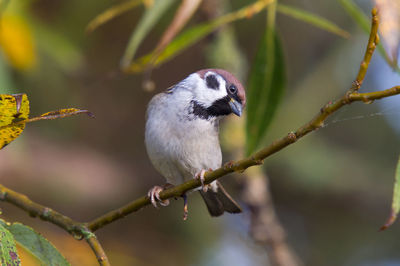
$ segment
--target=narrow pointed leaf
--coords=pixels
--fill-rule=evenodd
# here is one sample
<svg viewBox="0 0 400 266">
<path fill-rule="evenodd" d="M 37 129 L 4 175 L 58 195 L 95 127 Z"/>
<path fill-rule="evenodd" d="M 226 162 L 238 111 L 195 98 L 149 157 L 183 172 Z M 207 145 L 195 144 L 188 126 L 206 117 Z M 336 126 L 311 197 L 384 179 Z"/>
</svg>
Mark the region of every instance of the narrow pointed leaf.
<svg viewBox="0 0 400 266">
<path fill-rule="evenodd" d="M 400 156 L 397 165 L 395 174 L 395 178 L 393 194 L 392 202 L 391 213 L 388 219 L 384 225 L 380 228 L 380 230 L 384 230 L 391 226 L 395 221 L 397 218 L 400 208 Z"/>
<path fill-rule="evenodd" d="M 352 17 L 363 30 L 369 33 L 370 29 L 370 23 L 368 18 L 356 4 L 351 0 L 340 0 L 340 2 L 349 15 Z"/>
<path fill-rule="evenodd" d="M 83 110 L 74 108 L 70 108 L 66 109 L 62 109 L 45 113 L 37 117 L 26 119 L 28 120 L 24 121 L 25 123 L 38 121 L 41 120 L 51 120 L 55 119 L 68 117 L 80 114 L 87 114 L 88 116 L 93 118 L 94 116 L 92 113 L 87 110 Z"/>
<path fill-rule="evenodd" d="M 165 48 L 179 32 L 191 17 L 198 8 L 202 0 L 183 0 L 176 13 L 173 20 L 163 34 L 160 40 L 155 49 L 154 54 L 155 58 L 161 52 L 165 49 Z"/>
<path fill-rule="evenodd" d="M 298 8 L 289 6 L 288 5 L 278 4 L 277 11 L 281 13 L 292 17 L 310 24 L 323 30 L 327 31 L 345 38 L 349 38 L 350 34 L 332 22 L 324 18 L 314 14 Z"/>
<path fill-rule="evenodd" d="M 17 253 L 16 244 L 14 240 L 13 236 L 4 226 L 0 224 L 0 259 L 1 265 L 13 266 L 17 266 L 21 264 L 20 259 Z"/>
<path fill-rule="evenodd" d="M 71 264 L 67 261 L 64 257 L 54 246 L 54 245 L 45 238 L 39 233 L 27 226 L 20 223 L 7 224 L 2 220 L 0 220 L 0 226 L 4 226 L 12 235 L 17 243 L 21 246 L 27 251 L 35 257 L 44 265 L 51 265 L 66 266 Z"/>
<path fill-rule="evenodd" d="M 250 18 L 252 16 L 260 12 L 273 2 L 272 0 L 258 0 L 258 1 L 242 8 L 243 9 L 238 10 L 215 19 L 211 21 L 199 24 L 188 29 L 179 35 L 154 59 L 154 51 L 132 62 L 128 67 L 123 69 L 127 72 L 131 72 L 135 73 L 144 71 L 151 61 L 151 67 L 155 67 L 160 65 L 171 59 L 187 48 L 194 44 L 223 25 L 227 24 L 240 19 Z"/>
<path fill-rule="evenodd" d="M 268 18 L 266 30 L 261 40 L 249 77 L 247 89 L 248 100 L 247 105 L 246 134 L 246 153 L 250 154 L 260 145 L 279 105 L 284 92 L 285 84 L 285 71 L 283 54 L 280 42 L 274 26 L 274 10 L 270 6 L 268 12 Z"/>
<path fill-rule="evenodd" d="M 248 98 L 247 109 L 246 132 L 247 145 L 246 146 L 246 153 L 251 154 L 260 144 L 271 122 L 284 93 L 285 83 L 285 71 L 283 54 L 278 37 L 275 32 L 274 37 L 275 44 L 274 65 L 267 65 L 267 54 L 268 49 L 267 44 L 266 35 L 264 35 L 255 59 L 249 78 L 247 89 Z"/>
<path fill-rule="evenodd" d="M 156 0 L 153 6 L 147 9 L 146 10 L 132 34 L 121 61 L 121 66 L 123 69 L 129 66 L 135 55 L 136 51 L 140 44 L 149 32 L 157 22 L 167 10 L 176 0 Z"/>
<path fill-rule="evenodd" d="M 86 32 L 91 32 L 98 28 L 100 26 L 106 23 L 116 17 L 132 9 L 137 6 L 143 2 L 143 0 L 131 0 L 129 1 L 123 2 L 113 6 L 109 8 L 95 17 L 94 19 L 90 21 L 86 29 L 88 31 Z"/>
</svg>

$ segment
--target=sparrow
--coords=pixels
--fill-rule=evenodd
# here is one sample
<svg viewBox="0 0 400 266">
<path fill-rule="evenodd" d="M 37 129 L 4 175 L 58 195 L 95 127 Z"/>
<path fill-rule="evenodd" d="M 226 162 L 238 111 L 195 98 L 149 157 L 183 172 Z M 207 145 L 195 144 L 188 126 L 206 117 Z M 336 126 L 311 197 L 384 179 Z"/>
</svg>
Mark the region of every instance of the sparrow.
<svg viewBox="0 0 400 266">
<path fill-rule="evenodd" d="M 207 170 L 220 168 L 222 163 L 222 155 L 219 140 L 219 123 L 222 118 L 231 114 L 241 116 L 246 100 L 244 87 L 236 77 L 227 71 L 220 69 L 203 69 L 191 74 L 177 84 L 172 86 L 165 91 L 154 96 L 148 104 L 145 132 L 145 144 L 148 155 L 154 167 L 167 180 L 167 186 L 162 187 L 156 186 L 149 190 L 148 196 L 155 207 L 159 204 L 164 206 L 169 204 L 168 200 L 160 200 L 159 193 L 169 185 L 178 185 L 193 178 L 200 179 L 203 187 L 199 190 L 211 216 L 221 216 L 224 212 L 233 213 L 238 213 L 242 211 L 240 207 L 225 190 L 218 181 L 214 181 L 208 185 L 204 185 L 204 175 Z M 186 195 L 181 195 L 184 199 L 184 219 L 187 219 L 187 202 Z"/>
</svg>

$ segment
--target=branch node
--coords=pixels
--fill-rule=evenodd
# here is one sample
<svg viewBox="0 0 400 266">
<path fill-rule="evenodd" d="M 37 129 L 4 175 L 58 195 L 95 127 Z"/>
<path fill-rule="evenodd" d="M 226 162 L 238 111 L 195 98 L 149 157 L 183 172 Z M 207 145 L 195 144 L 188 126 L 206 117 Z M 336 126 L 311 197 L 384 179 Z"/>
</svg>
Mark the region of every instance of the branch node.
<svg viewBox="0 0 400 266">
<path fill-rule="evenodd" d="M 256 165 L 262 165 L 264 162 L 264 160 L 260 159 L 259 159 L 255 161 Z M 245 169 L 244 168 L 242 172 L 244 172 Z"/>
<path fill-rule="evenodd" d="M 5 191 L 1 191 L 0 194 L 0 200 L 2 201 L 6 200 L 7 194 L 7 192 Z"/>
<path fill-rule="evenodd" d="M 297 137 L 295 133 L 294 132 L 290 132 L 289 134 L 288 132 L 288 138 L 291 143 L 293 143 L 297 141 Z"/>
<path fill-rule="evenodd" d="M 254 162 L 254 165 L 262 165 L 264 161 L 263 159 L 257 159 L 254 154 L 253 156 L 251 156 L 250 160 Z M 244 169 L 240 169 L 239 172 L 242 173 L 246 170 Z"/>
<path fill-rule="evenodd" d="M 51 208 L 45 207 L 43 211 L 43 212 L 42 216 L 46 218 L 47 218 L 51 215 L 51 211 L 53 210 L 49 209 Z"/>
<path fill-rule="evenodd" d="M 367 98 L 368 97 L 363 96 L 361 99 L 363 103 L 367 104 L 371 104 L 375 101 Z"/>
<path fill-rule="evenodd" d="M 234 161 L 230 160 L 232 161 L 229 161 L 224 164 L 224 168 L 225 170 L 229 170 L 233 168 L 234 166 Z"/>
<path fill-rule="evenodd" d="M 375 44 L 378 45 L 380 41 L 380 38 L 378 34 L 376 34 L 375 39 Z"/>
<path fill-rule="evenodd" d="M 377 21 L 377 15 L 378 11 L 377 7 L 375 7 L 371 10 L 371 14 L 373 18 L 373 21 L 374 19 L 376 23 Z"/>
<path fill-rule="evenodd" d="M 354 91 L 356 91 L 360 89 L 362 84 L 362 82 L 358 80 L 354 80 L 352 84 L 351 90 Z M 361 65 L 366 62 L 364 60 Z"/>
</svg>

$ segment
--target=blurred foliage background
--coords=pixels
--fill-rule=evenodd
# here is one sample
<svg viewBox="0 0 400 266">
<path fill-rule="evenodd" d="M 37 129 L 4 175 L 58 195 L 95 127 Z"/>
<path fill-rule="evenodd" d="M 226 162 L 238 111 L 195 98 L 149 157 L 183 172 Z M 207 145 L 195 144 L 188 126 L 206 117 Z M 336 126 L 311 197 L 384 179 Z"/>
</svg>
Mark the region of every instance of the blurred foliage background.
<svg viewBox="0 0 400 266">
<path fill-rule="evenodd" d="M 145 90 L 142 85 L 147 75 L 122 73 L 119 66 L 129 39 L 146 7 L 141 5 L 117 17 L 90 33 L 86 31 L 87 24 L 99 14 L 119 1 L 77 1 L 24 0 L 10 2 L 2 13 L 0 37 L 0 93 L 27 93 L 30 99 L 32 115 L 71 106 L 89 110 L 97 116 L 94 120 L 81 117 L 28 124 L 23 135 L 0 152 L 0 179 L 2 184 L 28 195 L 35 201 L 55 209 L 79 221 L 87 221 L 142 195 L 152 186 L 164 182 L 148 160 L 144 145 L 144 127 L 146 104 L 155 93 L 162 91 L 198 69 L 214 66 L 224 66 L 239 76 L 245 84 L 260 41 L 264 32 L 265 12 L 231 24 L 228 28 L 209 35 L 173 59 L 153 71 L 151 78 L 155 85 L 154 91 Z M 396 224 L 385 232 L 377 232 L 389 214 L 393 182 L 400 141 L 398 96 L 369 105 L 357 103 L 346 107 L 328 121 L 324 127 L 265 161 L 276 211 L 287 233 L 288 242 L 304 265 L 400 265 L 398 234 L 400 227 Z M 182 204 L 180 200 L 162 209 L 146 208 L 106 227 L 97 233 L 113 265 L 268 265 L 268 254 L 249 237 L 249 214 L 246 206 L 243 214 L 211 218 L 195 192 L 189 199 L 189 221 L 182 221 Z M 351 85 L 364 52 L 367 36 L 345 11 L 340 1 L 284 0 L 280 2 L 298 7 L 326 18 L 352 34 L 349 38 L 343 38 L 278 13 L 276 23 L 285 60 L 286 78 L 286 91 L 266 136 L 265 144 L 295 129 L 310 119 L 323 104 L 343 94 Z M 97 265 L 96 259 L 84 242 L 77 241 L 55 226 L 28 217 L 24 212 L 2 203 L 2 217 L 10 221 L 19 221 L 32 226 L 53 242 L 73 265 Z M 389 68 L 379 53 L 375 53 L 362 91 L 385 89 L 400 84 L 400 77 Z M 175 1 L 144 40 L 136 54 L 143 55 L 152 51 L 172 17 L 179 3 Z M 241 176 L 223 178 L 222 182 L 239 198 Z M 241 158 L 228 147 L 243 140 L 227 132 L 229 139 L 223 161 Z M 188 24 L 193 25 L 209 19 L 212 14 L 201 6 Z M 236 10 L 254 1 L 232 0 L 220 10 Z M 355 1 L 368 14 L 373 4 L 369 1 Z M 36 265 L 33 257 L 22 255 L 22 265 Z M 240 118 L 234 118 L 232 123 L 241 124 Z M 225 41 L 233 36 L 235 41 Z"/>
</svg>

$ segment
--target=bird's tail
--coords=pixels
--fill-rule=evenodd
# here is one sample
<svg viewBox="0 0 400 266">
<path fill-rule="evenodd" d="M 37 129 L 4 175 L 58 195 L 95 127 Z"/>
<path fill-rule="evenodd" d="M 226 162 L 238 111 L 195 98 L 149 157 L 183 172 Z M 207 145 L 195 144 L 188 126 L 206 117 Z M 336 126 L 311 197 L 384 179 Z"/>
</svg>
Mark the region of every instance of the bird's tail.
<svg viewBox="0 0 400 266">
<path fill-rule="evenodd" d="M 217 181 L 216 181 L 218 189 L 217 192 L 210 190 L 206 192 L 200 191 L 200 193 L 206 204 L 209 212 L 211 216 L 218 216 L 222 215 L 225 211 L 231 213 L 239 213 L 243 211 L 236 201 L 232 199 L 230 195 L 226 192 L 222 185 Z"/>
</svg>

